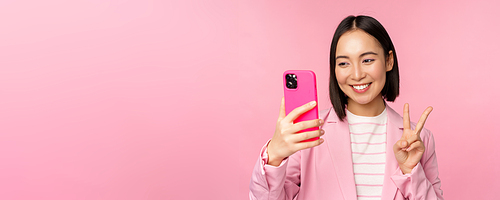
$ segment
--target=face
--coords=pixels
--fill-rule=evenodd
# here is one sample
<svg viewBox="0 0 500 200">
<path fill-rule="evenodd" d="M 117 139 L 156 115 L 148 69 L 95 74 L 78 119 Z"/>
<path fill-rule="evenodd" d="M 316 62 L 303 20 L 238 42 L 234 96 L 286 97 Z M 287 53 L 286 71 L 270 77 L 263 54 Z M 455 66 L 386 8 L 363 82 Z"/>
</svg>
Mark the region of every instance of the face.
<svg viewBox="0 0 500 200">
<path fill-rule="evenodd" d="M 344 33 L 339 39 L 336 50 L 336 62 L 335 71 L 337 80 L 340 88 L 348 97 L 348 105 L 356 104 L 363 105 L 370 104 L 375 100 L 383 103 L 381 93 L 386 81 L 386 72 L 392 70 L 393 62 L 391 50 L 386 58 L 384 54 L 383 48 L 375 38 L 362 30 L 358 29 Z"/>
</svg>

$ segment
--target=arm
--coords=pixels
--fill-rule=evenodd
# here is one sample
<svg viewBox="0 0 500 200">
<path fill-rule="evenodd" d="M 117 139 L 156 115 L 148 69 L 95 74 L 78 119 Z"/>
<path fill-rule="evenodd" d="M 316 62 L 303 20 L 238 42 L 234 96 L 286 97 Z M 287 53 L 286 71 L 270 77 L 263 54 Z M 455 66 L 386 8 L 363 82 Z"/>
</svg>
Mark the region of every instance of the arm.
<svg viewBox="0 0 500 200">
<path fill-rule="evenodd" d="M 259 199 L 272 200 L 278 200 L 293 199 L 299 191 L 300 177 L 300 152 L 293 155 L 283 160 L 279 166 L 268 165 L 267 162 L 268 157 L 267 152 L 267 144 L 261 149 L 261 155 L 254 168 L 251 179 L 250 186 L 250 199 L 255 200 Z"/>
<path fill-rule="evenodd" d="M 282 99 L 280 113 L 273 138 L 269 141 L 261 151 L 261 156 L 254 168 L 250 185 L 250 199 L 282 200 L 287 199 L 291 199 L 296 196 L 299 190 L 300 178 L 300 153 L 296 153 L 298 151 L 320 145 L 325 140 L 321 139 L 310 141 L 303 141 L 316 137 L 321 137 L 324 133 L 323 129 L 303 132 L 299 131 L 314 127 L 318 127 L 323 124 L 323 120 L 317 119 L 294 123 L 294 120 L 304 113 L 316 106 L 316 102 L 311 102 L 296 108 L 287 115 L 285 114 L 284 99 Z"/>
<path fill-rule="evenodd" d="M 438 167 L 437 160 L 435 152 L 435 148 L 434 139 L 431 133 L 424 129 L 427 140 L 424 139 L 425 147 L 426 147 L 425 152 L 420 161 L 412 170 L 409 174 L 403 174 L 399 167 L 391 177 L 394 182 L 405 198 L 410 199 L 421 199 L 432 200 L 436 199 L 443 200 L 443 192 L 440 188 L 441 186 L 441 182 L 438 176 Z"/>
</svg>

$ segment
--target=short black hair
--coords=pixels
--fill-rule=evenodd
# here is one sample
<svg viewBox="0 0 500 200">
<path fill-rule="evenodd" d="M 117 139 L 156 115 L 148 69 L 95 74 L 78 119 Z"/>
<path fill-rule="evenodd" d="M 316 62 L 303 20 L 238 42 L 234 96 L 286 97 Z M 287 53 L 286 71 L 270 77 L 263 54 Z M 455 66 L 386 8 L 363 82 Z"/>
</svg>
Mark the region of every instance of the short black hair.
<svg viewBox="0 0 500 200">
<path fill-rule="evenodd" d="M 399 73 L 396 52 L 393 44 L 389 36 L 382 24 L 372 17 L 363 15 L 355 16 L 351 15 L 342 20 L 335 32 L 332 40 L 330 52 L 330 77 L 329 86 L 330 100 L 338 117 L 342 122 L 346 115 L 345 109 L 347 104 L 347 97 L 343 91 L 339 87 L 335 72 L 336 62 L 336 50 L 339 39 L 343 34 L 349 31 L 360 29 L 372 36 L 380 43 L 383 49 L 385 57 L 389 56 L 389 52 L 392 51 L 394 61 L 393 66 L 391 71 L 386 72 L 386 82 L 381 92 L 383 98 L 387 101 L 393 102 L 399 94 Z"/>
</svg>

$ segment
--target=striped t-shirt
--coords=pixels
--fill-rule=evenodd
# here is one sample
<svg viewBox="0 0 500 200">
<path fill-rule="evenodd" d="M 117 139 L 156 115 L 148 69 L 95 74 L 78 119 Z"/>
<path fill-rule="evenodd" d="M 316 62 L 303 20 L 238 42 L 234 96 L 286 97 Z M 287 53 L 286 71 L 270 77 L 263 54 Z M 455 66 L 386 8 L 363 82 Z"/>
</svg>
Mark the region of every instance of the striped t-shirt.
<svg viewBox="0 0 500 200">
<path fill-rule="evenodd" d="M 348 111 L 346 113 L 350 132 L 353 167 L 357 196 L 357 200 L 370 200 L 381 199 L 384 175 L 386 156 L 386 142 L 387 118 L 386 109 L 379 115 L 374 117 L 357 116 Z"/>
</svg>

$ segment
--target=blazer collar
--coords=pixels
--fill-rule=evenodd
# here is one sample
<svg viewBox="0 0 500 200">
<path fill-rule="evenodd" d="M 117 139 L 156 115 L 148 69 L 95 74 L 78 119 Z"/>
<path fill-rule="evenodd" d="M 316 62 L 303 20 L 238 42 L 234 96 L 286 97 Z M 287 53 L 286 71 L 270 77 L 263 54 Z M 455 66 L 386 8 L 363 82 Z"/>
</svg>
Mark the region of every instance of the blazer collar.
<svg viewBox="0 0 500 200">
<path fill-rule="evenodd" d="M 332 107 L 325 112 L 320 113 L 320 117 L 326 121 L 322 127 L 325 131 L 324 139 L 331 155 L 334 170 L 338 178 L 337 181 L 338 181 L 345 200 L 355 200 L 357 199 L 352 162 L 352 155 L 349 131 L 347 120 L 341 121 L 340 120 Z M 387 129 L 386 162 L 383 188 L 382 199 L 394 199 L 397 189 L 390 176 L 398 169 L 398 164 L 393 151 L 393 145 L 401 138 L 403 127 L 403 121 L 400 115 L 386 104 L 387 114 L 388 120 Z"/>
<path fill-rule="evenodd" d="M 391 177 L 398 169 L 399 171 L 399 166 L 394 154 L 393 145 L 401 138 L 403 131 L 403 119 L 399 114 L 386 104 L 388 120 L 387 122 L 386 157 L 386 162 L 384 180 L 382 192 L 382 199 L 394 199 L 396 194 L 397 188 L 393 181 L 392 181 Z"/>
</svg>

